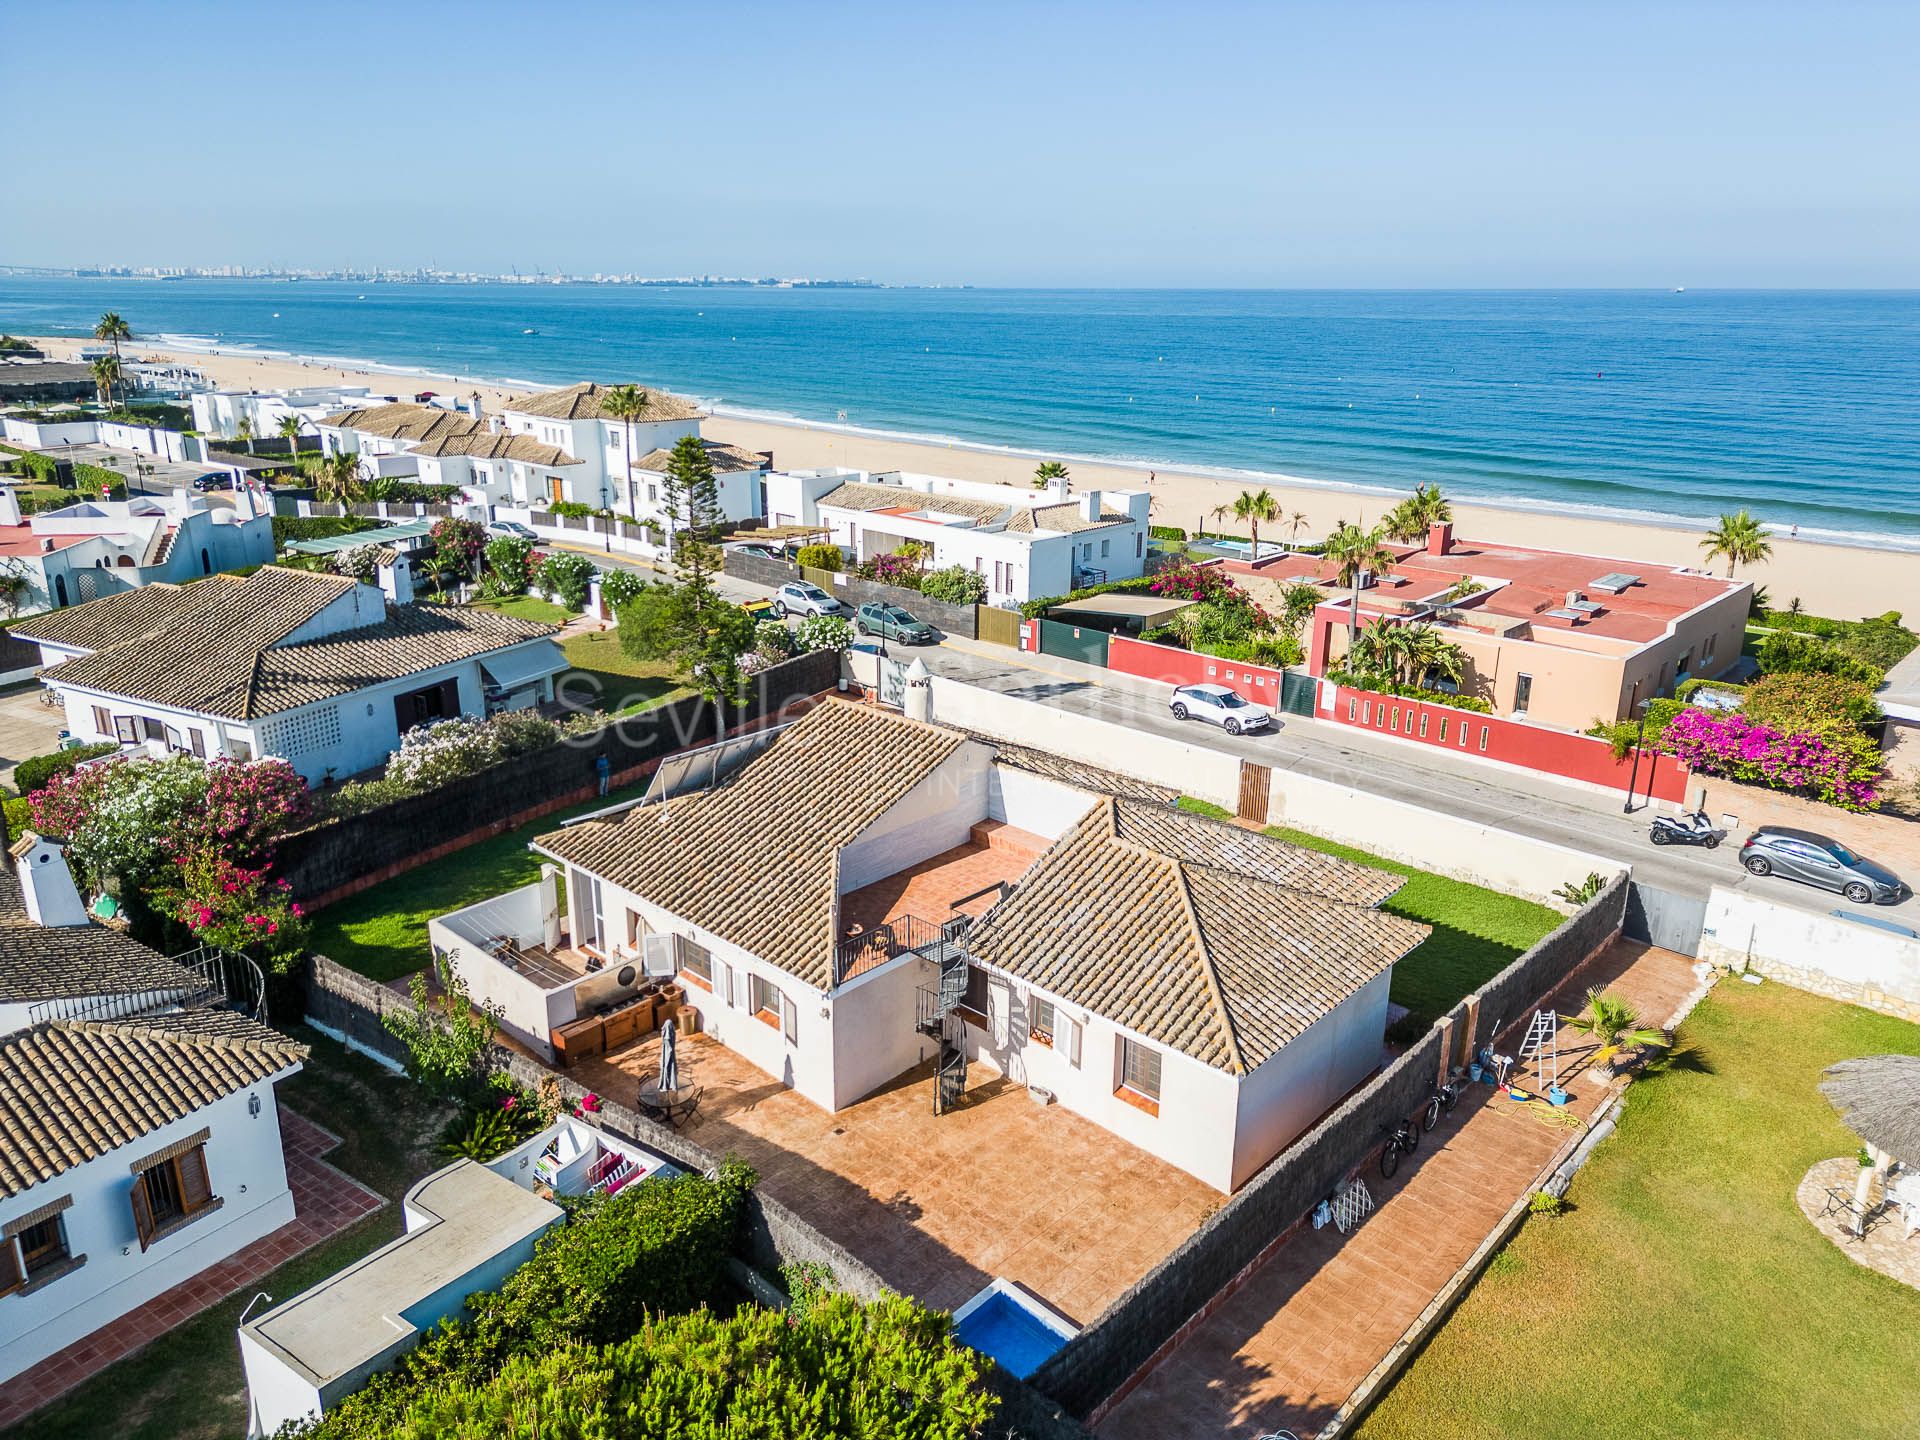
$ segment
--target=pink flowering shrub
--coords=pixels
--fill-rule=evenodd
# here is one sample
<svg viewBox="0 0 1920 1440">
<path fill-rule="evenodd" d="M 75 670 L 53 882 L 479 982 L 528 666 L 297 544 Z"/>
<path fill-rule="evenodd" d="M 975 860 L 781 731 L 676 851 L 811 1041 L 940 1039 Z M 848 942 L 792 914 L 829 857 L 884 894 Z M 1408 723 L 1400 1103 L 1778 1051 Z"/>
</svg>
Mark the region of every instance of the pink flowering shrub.
<svg viewBox="0 0 1920 1440">
<path fill-rule="evenodd" d="M 214 844 L 236 862 L 262 865 L 270 858 L 272 841 L 312 816 L 312 799 L 303 777 L 288 763 L 278 759 L 249 762 L 215 759 L 208 767 L 206 803 L 200 815 L 188 817 L 180 841 Z"/>
<path fill-rule="evenodd" d="M 1666 727 L 1662 744 L 1693 771 L 1805 793 L 1846 810 L 1868 810 L 1878 805 L 1877 785 L 1885 772 L 1878 747 L 1866 736 L 1786 734 L 1754 722 L 1737 713 L 1719 714 L 1692 707 L 1681 711 Z"/>
<path fill-rule="evenodd" d="M 200 943 L 250 954 L 266 969 L 281 973 L 297 961 L 305 947 L 306 927 L 302 907 L 292 901 L 286 881 L 270 879 L 266 868 L 242 868 L 210 848 L 202 848 L 174 856 L 175 880 L 160 887 L 153 898 L 163 910 L 184 925 Z"/>
<path fill-rule="evenodd" d="M 1183 562 L 1157 572 L 1148 588 L 1151 593 L 1158 596 L 1196 601 L 1218 601 L 1241 600 L 1251 604 L 1222 567 L 1216 565 L 1206 566 Z"/>
</svg>

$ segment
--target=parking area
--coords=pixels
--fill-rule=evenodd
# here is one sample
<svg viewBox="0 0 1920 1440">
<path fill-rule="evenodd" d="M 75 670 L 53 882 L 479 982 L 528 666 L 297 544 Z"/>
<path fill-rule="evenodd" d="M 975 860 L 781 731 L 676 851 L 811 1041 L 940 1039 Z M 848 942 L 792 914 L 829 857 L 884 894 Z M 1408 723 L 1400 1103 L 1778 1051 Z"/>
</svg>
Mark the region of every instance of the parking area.
<svg viewBox="0 0 1920 1440">
<path fill-rule="evenodd" d="M 11 786 L 14 768 L 21 760 L 56 750 L 65 721 L 65 710 L 43 704 L 44 689 L 36 683 L 0 692 L 0 785 Z"/>
</svg>

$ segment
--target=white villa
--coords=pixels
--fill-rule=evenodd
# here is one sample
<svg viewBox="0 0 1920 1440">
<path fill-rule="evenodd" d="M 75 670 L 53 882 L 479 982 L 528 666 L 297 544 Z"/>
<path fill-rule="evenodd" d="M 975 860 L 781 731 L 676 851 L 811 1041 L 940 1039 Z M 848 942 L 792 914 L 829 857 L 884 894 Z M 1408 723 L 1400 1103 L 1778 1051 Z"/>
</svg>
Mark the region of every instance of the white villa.
<svg viewBox="0 0 1920 1440">
<path fill-rule="evenodd" d="M 934 549 L 928 568 L 962 565 L 986 579 L 989 604 L 1010 604 L 1145 574 L 1150 497 L 1146 491 L 1086 491 L 1070 497 L 1065 480 L 1040 491 L 908 472 L 877 473 L 834 469 L 777 473 L 766 477 L 769 524 L 820 527 L 860 562 L 896 549 L 906 540 L 924 541 Z"/>
<path fill-rule="evenodd" d="M 827 1111 L 842 1109 L 931 1059 L 941 1099 L 960 1094 L 969 1062 L 994 1068 L 1224 1192 L 1234 1189 L 1378 1065 L 1392 968 L 1428 931 L 1375 908 L 1399 887 L 1399 878 L 1102 788 L 1115 778 L 1053 758 L 1038 768 L 1020 751 L 885 711 L 833 699 L 818 705 L 711 787 L 586 818 L 532 842 L 552 865 L 534 885 L 439 918 L 431 928 L 438 957 L 502 1012 L 510 1035 L 542 1054 L 572 1051 L 568 1022 L 586 1016 L 599 1044 L 625 1043 L 611 1029 L 651 976 L 673 973 L 695 1015 L 692 1025 Z"/>
<path fill-rule="evenodd" d="M 88 918 L 59 847 L 28 832 L 0 865 L 0 1381 L 12 1379 L 295 1219 L 273 1087 L 300 1069 L 305 1049 L 229 1006 L 220 969 L 179 964 Z M 83 1349 L 74 1355 L 83 1372 L 93 1364 Z"/>
<path fill-rule="evenodd" d="M 244 421 L 255 438 L 279 437 L 281 425 L 290 414 L 301 420 L 303 436 L 316 436 L 321 420 L 342 410 L 380 403 L 365 386 L 320 386 L 278 391 L 205 390 L 188 396 L 195 428 L 205 435 L 231 440 L 237 437 Z"/>
<path fill-rule="evenodd" d="M 139 496 L 123 501 L 89 500 L 24 518 L 13 491 L 0 486 L 0 578 L 12 575 L 26 582 L 11 604 L 16 613 L 63 607 L 161 582 L 181 582 L 236 568 L 264 564 L 274 557 L 271 508 L 245 485 L 236 486 L 232 506 L 214 506 L 194 492 L 177 492 L 158 498 Z"/>
<path fill-rule="evenodd" d="M 70 735 L 86 741 L 112 741 L 158 753 L 284 758 L 312 783 L 365 771 L 384 762 L 405 730 L 432 720 L 533 706 L 552 697 L 552 677 L 568 667 L 551 626 L 469 608 L 413 604 L 404 565 L 386 564 L 378 587 L 343 577 L 268 566 L 243 580 L 218 575 L 190 586 L 156 585 L 16 623 L 13 633 L 40 646 L 45 665 L 40 680 L 64 701 Z"/>
<path fill-rule="evenodd" d="M 492 504 L 538 509 L 557 503 L 575 503 L 671 529 L 663 497 L 663 479 L 674 443 L 700 433 L 701 412 L 691 403 L 661 391 L 646 390 L 643 412 L 630 422 L 606 415 L 607 386 L 588 382 L 515 400 L 491 421 L 482 416 L 477 396 L 467 411 L 400 402 L 344 410 L 321 419 L 317 426 L 326 453 L 357 453 L 364 476 L 417 477 L 420 481 L 458 488 Z M 723 518 L 735 521 L 761 516 L 768 457 L 707 441 Z"/>
</svg>

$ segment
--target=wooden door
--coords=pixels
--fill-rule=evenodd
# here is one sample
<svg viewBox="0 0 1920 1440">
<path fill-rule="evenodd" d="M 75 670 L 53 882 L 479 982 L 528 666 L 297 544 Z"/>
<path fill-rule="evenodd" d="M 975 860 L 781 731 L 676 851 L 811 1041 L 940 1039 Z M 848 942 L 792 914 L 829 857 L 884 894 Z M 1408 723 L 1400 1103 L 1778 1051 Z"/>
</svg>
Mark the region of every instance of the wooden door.
<svg viewBox="0 0 1920 1440">
<path fill-rule="evenodd" d="M 1271 767 L 1242 761 L 1240 765 L 1240 779 L 1237 818 L 1262 826 L 1267 823 L 1272 780 Z"/>
</svg>

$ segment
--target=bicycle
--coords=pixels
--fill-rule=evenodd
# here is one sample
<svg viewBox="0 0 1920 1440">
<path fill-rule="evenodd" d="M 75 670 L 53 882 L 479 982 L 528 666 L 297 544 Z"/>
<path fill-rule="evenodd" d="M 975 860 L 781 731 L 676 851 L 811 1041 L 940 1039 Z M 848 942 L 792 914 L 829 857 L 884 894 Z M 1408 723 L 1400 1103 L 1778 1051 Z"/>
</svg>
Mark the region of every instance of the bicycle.
<svg viewBox="0 0 1920 1440">
<path fill-rule="evenodd" d="M 1457 1081 L 1451 1079 L 1439 1086 L 1427 1102 L 1422 1113 L 1422 1125 L 1425 1131 L 1432 1132 L 1436 1127 L 1443 1112 L 1450 1114 L 1456 1108 L 1460 1094 L 1460 1087 Z"/>
<path fill-rule="evenodd" d="M 1380 1167 L 1383 1178 L 1390 1178 L 1395 1174 L 1402 1154 L 1411 1155 L 1416 1151 L 1418 1140 L 1418 1131 L 1408 1120 L 1402 1120 L 1391 1126 L 1383 1124 L 1379 1127 L 1388 1137 L 1381 1155 Z"/>
</svg>

